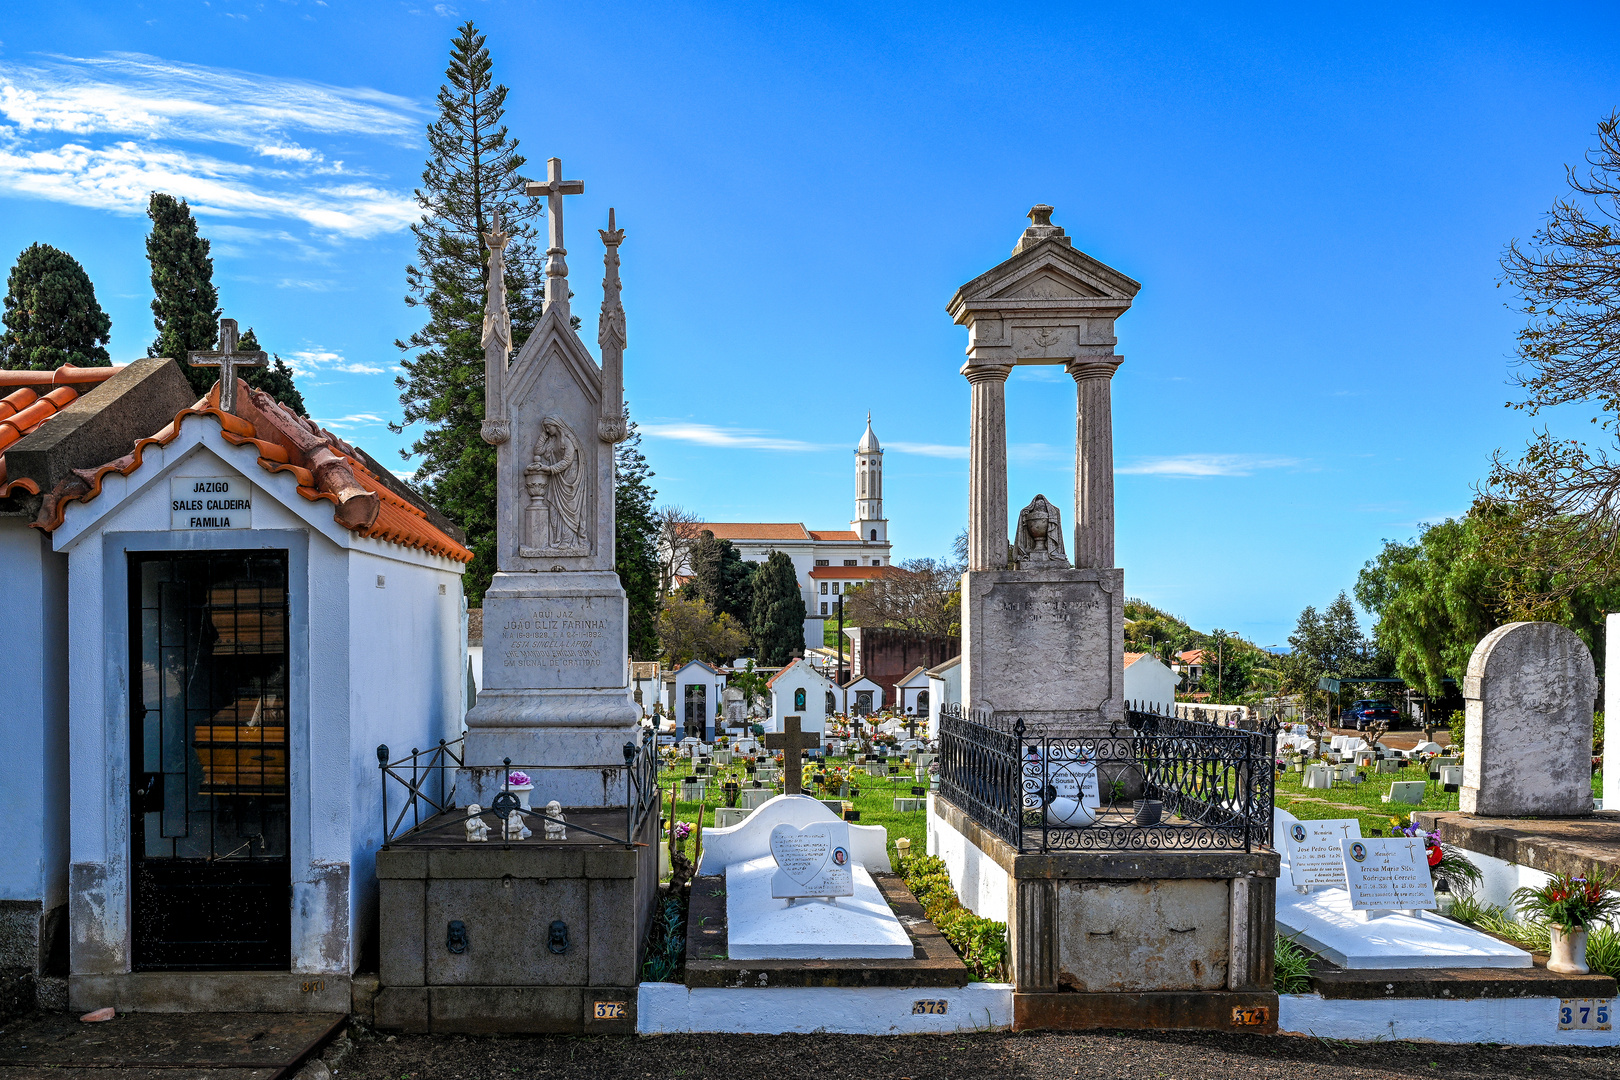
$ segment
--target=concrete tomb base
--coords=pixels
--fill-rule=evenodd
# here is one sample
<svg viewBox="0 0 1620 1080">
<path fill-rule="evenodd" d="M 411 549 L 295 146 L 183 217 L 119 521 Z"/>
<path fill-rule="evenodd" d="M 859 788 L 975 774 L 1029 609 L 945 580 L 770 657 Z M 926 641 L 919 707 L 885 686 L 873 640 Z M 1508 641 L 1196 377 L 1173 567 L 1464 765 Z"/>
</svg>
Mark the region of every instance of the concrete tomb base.
<svg viewBox="0 0 1620 1080">
<path fill-rule="evenodd" d="M 407 836 L 377 854 L 380 891 L 380 986 L 374 1006 L 378 1028 L 430 1033 L 628 1033 L 635 1030 L 636 992 L 649 922 L 658 892 L 658 819 L 655 811 L 644 820 L 633 847 L 591 836 L 576 825 L 623 833 L 623 808 L 570 808 L 567 840 L 547 841 L 534 823 L 536 835 L 525 841 L 467 843 L 460 829 Z"/>
</svg>

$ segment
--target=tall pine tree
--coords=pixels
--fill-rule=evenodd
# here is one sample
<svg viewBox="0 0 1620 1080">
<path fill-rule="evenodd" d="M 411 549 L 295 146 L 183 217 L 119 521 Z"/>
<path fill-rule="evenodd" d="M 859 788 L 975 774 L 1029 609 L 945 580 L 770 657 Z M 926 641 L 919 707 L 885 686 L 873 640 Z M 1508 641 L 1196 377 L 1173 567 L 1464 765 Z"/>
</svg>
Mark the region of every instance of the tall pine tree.
<svg viewBox="0 0 1620 1080">
<path fill-rule="evenodd" d="M 110 357 L 104 346 L 110 339 L 110 319 L 99 306 L 91 281 L 81 265 L 67 253 L 49 245 L 36 243 L 21 252 L 9 275 L 0 321 L 5 329 L 0 335 L 0 369 L 54 370 L 66 364 L 78 366 L 110 366 Z"/>
<path fill-rule="evenodd" d="M 414 354 L 402 361 L 405 374 L 398 378 L 404 419 L 395 431 L 420 422 L 425 428 L 405 455 L 418 458 L 417 484 L 430 501 L 465 530 L 475 556 L 463 581 L 470 603 L 479 604 L 496 567 L 496 450 L 478 434 L 485 414 L 484 353 L 480 342 L 487 275 L 486 251 L 481 238 L 499 208 L 512 238 L 506 249 L 506 284 L 514 350 L 526 340 L 541 312 L 542 280 L 530 221 L 540 212 L 538 201 L 524 195 L 523 157 L 502 122 L 507 87 L 493 83 L 486 40 L 469 20 L 454 38 L 445 82 L 438 95 L 439 117 L 427 130 L 430 154 L 416 198 L 424 216 L 413 228 L 417 243 L 417 262 L 407 267 L 408 305 L 425 309 L 427 325 L 397 346 Z"/>
<path fill-rule="evenodd" d="M 791 559 L 782 552 L 773 550 L 754 578 L 750 626 L 755 647 L 762 666 L 771 667 L 786 665 L 796 654 L 802 654 L 804 643 L 805 603 Z"/>
<path fill-rule="evenodd" d="M 629 600 L 629 655 L 636 660 L 656 659 L 660 651 L 658 632 L 659 598 L 659 569 L 656 546 L 658 527 L 653 514 L 653 501 L 657 493 L 646 481 L 654 475 L 640 449 L 640 435 L 626 405 L 624 412 L 628 436 L 615 446 L 616 569 Z"/>
<path fill-rule="evenodd" d="M 188 365 L 187 352 L 212 350 L 217 342 L 220 314 L 217 291 L 212 281 L 213 268 L 209 241 L 199 235 L 197 224 L 186 202 L 161 192 L 151 193 L 147 213 L 153 224 L 146 241 L 154 298 L 151 305 L 158 337 L 148 349 L 148 356 L 174 358 L 200 398 L 218 380 L 218 369 Z"/>
</svg>

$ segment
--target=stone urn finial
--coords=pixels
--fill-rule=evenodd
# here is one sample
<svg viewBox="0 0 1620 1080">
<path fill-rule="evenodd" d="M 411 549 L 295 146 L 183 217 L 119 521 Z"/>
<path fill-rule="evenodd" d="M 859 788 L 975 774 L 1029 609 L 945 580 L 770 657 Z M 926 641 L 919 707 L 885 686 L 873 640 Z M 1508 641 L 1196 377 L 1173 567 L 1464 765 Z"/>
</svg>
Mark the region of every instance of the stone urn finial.
<svg viewBox="0 0 1620 1080">
<path fill-rule="evenodd" d="M 1072 244 L 1062 228 L 1051 223 L 1051 216 L 1054 211 L 1052 206 L 1044 203 L 1034 205 L 1027 214 L 1032 224 L 1024 230 L 1013 253 L 1016 254 L 1045 240 L 1054 238 L 1066 245 Z"/>
<path fill-rule="evenodd" d="M 1051 226 L 1051 216 L 1055 208 L 1046 204 L 1037 204 L 1030 209 L 1027 215 L 1030 219 L 1033 225 L 1047 227 Z"/>
</svg>

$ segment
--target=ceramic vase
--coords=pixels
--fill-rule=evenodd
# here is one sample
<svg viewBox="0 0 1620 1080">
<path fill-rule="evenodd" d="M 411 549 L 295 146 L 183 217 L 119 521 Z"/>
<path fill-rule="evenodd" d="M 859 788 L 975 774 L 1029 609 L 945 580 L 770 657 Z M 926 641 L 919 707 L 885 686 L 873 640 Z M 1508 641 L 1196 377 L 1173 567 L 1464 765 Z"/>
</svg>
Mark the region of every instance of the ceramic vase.
<svg viewBox="0 0 1620 1080">
<path fill-rule="evenodd" d="M 1585 927 L 1566 928 L 1553 925 L 1550 929 L 1550 954 L 1548 970 L 1561 974 L 1587 974 L 1591 971 L 1586 960 L 1588 932 Z"/>
<path fill-rule="evenodd" d="M 533 783 L 526 785 L 512 785 L 508 789 L 518 797 L 522 809 L 526 812 L 531 811 L 530 802 L 530 795 L 533 789 Z"/>
</svg>

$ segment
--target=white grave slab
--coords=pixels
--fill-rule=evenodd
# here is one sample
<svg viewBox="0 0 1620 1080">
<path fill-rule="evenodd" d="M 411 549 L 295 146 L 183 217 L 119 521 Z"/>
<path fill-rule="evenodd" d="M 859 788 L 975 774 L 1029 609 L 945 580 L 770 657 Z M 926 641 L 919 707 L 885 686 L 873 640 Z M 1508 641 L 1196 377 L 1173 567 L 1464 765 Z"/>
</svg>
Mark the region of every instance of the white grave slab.
<svg viewBox="0 0 1620 1080">
<path fill-rule="evenodd" d="M 1399 910 L 1432 909 L 1437 907 L 1425 846 L 1419 838 L 1404 837 L 1378 837 L 1341 841 L 1345 870 L 1352 906 L 1359 910 Z"/>
<path fill-rule="evenodd" d="M 727 828 L 706 828 L 699 874 L 710 875 L 724 873 L 731 864 L 770 856 L 770 834 L 776 825 L 785 823 L 800 827 L 818 821 L 839 821 L 838 816 L 820 800 L 806 795 L 779 795 L 761 804 L 743 823 Z M 886 850 L 887 832 L 884 827 L 850 824 L 850 853 L 853 862 L 873 872 L 890 873 L 892 869 Z"/>
<path fill-rule="evenodd" d="M 1284 837 L 1287 864 L 1295 886 L 1330 887 L 1345 888 L 1347 884 L 1340 842 L 1347 838 L 1361 838 L 1359 819 L 1321 819 L 1317 820 L 1297 820 L 1286 824 L 1279 830 Z"/>
<path fill-rule="evenodd" d="M 772 897 L 772 881 L 779 872 L 775 858 L 769 855 L 728 865 L 726 872 L 728 936 L 728 956 L 733 959 L 805 959 L 912 958 L 914 946 L 865 867 L 855 864 L 851 870 L 852 894 L 838 898 L 786 900 Z"/>
<path fill-rule="evenodd" d="M 1301 894 L 1289 889 L 1278 889 L 1276 915 L 1278 931 L 1337 965 L 1349 969 L 1525 968 L 1534 966 L 1530 953 L 1429 911 L 1411 915 L 1393 912 L 1370 920 L 1352 907 L 1347 889 L 1328 887 Z M 1274 812 L 1274 827 L 1279 836 L 1298 819 L 1280 808 Z M 1281 851 L 1284 875 L 1291 873 L 1286 845 Z"/>
<path fill-rule="evenodd" d="M 842 821 L 817 821 L 801 827 L 785 823 L 776 825 L 770 835 L 771 853 L 777 864 L 777 871 L 772 880 L 772 897 L 777 898 L 834 897 L 853 895 L 854 890 L 850 851 L 849 825 Z"/>
</svg>

